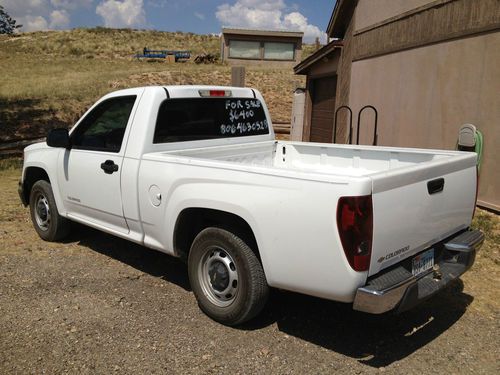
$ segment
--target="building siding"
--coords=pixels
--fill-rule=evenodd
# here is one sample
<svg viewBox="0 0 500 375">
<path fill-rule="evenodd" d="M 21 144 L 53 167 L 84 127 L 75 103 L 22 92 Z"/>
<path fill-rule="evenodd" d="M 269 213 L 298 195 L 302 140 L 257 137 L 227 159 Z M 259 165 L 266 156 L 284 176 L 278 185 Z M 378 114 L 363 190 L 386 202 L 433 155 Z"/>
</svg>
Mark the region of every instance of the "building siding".
<svg viewBox="0 0 500 375">
<path fill-rule="evenodd" d="M 355 32 L 354 36 L 355 40 L 352 58 L 354 61 L 422 46 L 490 31 L 498 30 L 500 26 L 500 0 L 439 0 L 417 9 L 413 12 L 408 12 L 400 18 L 396 17 L 387 21 Z M 356 14 L 361 12 L 360 7 L 363 3 L 356 9 Z"/>
<path fill-rule="evenodd" d="M 479 200 L 482 205 L 500 210 L 500 173 L 497 142 L 500 138 L 500 100 L 499 91 L 500 63 L 500 33 L 488 33 L 483 35 L 451 41 L 354 62 L 352 68 L 349 102 L 355 114 L 364 105 L 372 103 L 379 111 L 379 145 L 445 149 L 455 149 L 460 126 L 465 123 L 473 123 L 484 135 L 485 141 L 479 193 Z M 371 142 L 372 130 L 369 124 L 372 120 L 368 114 L 362 121 L 366 123 L 360 135 L 360 144 L 367 144 Z"/>
<path fill-rule="evenodd" d="M 344 45 L 342 49 L 338 71 L 336 106 L 337 108 L 344 105 L 349 106 L 349 99 L 351 75 L 351 69 L 353 53 L 353 35 L 355 20 L 355 16 L 353 16 L 345 34 Z M 339 112 L 338 118 L 336 140 L 337 138 L 337 143 L 347 143 L 348 137 L 348 113 L 344 110 Z"/>
<path fill-rule="evenodd" d="M 430 3 L 437 1 L 435 0 L 358 0 L 358 4 L 356 10 L 356 15 L 355 32 L 360 30 L 388 20 L 394 17 L 397 17 L 407 12 L 412 11 Z"/>
</svg>

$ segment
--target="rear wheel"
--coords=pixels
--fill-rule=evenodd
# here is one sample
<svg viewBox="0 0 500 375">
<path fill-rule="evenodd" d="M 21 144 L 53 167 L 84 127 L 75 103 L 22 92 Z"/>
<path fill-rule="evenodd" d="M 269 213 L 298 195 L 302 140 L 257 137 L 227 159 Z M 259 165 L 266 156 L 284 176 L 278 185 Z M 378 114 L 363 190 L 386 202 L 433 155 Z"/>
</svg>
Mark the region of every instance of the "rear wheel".
<svg viewBox="0 0 500 375">
<path fill-rule="evenodd" d="M 69 221 L 58 214 L 58 212 L 50 183 L 44 180 L 39 180 L 33 186 L 30 195 L 30 212 L 33 225 L 38 234 L 43 240 L 50 241 L 57 241 L 63 239 L 69 232 Z"/>
<path fill-rule="evenodd" d="M 268 298 L 269 290 L 261 264 L 255 254 L 245 242 L 231 232 L 218 228 L 207 228 L 198 234 L 193 243 L 189 254 L 188 267 L 190 283 L 201 309 L 211 318 L 221 323 L 232 326 L 240 324 L 256 316 L 263 308 Z"/>
</svg>

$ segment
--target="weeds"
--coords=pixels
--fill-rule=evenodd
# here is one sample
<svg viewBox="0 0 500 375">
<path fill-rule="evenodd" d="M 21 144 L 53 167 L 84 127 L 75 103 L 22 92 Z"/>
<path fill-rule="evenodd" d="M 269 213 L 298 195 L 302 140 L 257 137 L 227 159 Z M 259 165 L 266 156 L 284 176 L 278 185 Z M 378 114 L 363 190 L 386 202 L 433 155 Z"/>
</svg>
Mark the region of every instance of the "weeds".
<svg viewBox="0 0 500 375">
<path fill-rule="evenodd" d="M 19 171 L 19 174 L 23 163 L 23 159 L 19 158 L 9 158 L 5 159 L 0 159 L 0 171 Z"/>
<path fill-rule="evenodd" d="M 480 252 L 483 256 L 494 261 L 495 264 L 500 264 L 500 217 L 490 212 L 483 210 L 476 210 L 475 216 L 473 220 L 472 227 L 476 229 L 480 229 L 485 235 L 485 242 Z"/>
</svg>

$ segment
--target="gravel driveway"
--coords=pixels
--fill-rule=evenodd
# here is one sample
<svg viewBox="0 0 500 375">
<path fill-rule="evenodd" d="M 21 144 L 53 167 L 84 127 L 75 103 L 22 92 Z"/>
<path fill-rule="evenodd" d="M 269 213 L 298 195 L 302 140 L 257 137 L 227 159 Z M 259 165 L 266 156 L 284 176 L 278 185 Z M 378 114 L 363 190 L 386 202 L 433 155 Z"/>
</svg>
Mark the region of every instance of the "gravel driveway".
<svg viewBox="0 0 500 375">
<path fill-rule="evenodd" d="M 16 188 L 19 171 L 2 171 L 0 175 L 0 196 L 4 205 L 0 212 L 0 374 L 55 373 L 185 374 L 226 373 L 236 374 L 373 373 L 415 374 L 442 373 L 500 373 L 499 336 L 498 243 L 488 244 L 488 254 L 481 252 L 473 269 L 460 281 L 435 298 L 409 312 L 399 315 L 373 316 L 352 311 L 351 306 L 275 290 L 262 316 L 241 328 L 229 328 L 213 322 L 199 310 L 189 287 L 186 266 L 176 259 L 85 227 L 75 225 L 72 235 L 66 243 L 56 244 L 41 241 L 32 228 L 27 210 L 19 205 Z"/>
</svg>

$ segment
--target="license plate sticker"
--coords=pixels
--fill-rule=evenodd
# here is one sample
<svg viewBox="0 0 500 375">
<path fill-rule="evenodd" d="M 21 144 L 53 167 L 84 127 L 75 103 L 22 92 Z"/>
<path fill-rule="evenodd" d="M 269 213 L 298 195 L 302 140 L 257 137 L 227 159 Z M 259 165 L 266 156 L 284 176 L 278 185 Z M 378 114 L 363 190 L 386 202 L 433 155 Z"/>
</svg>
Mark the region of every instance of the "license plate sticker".
<svg viewBox="0 0 500 375">
<path fill-rule="evenodd" d="M 412 261 L 412 273 L 414 277 L 428 270 L 433 268 L 434 264 L 434 249 L 430 249 L 414 257 Z"/>
</svg>

